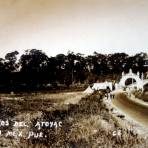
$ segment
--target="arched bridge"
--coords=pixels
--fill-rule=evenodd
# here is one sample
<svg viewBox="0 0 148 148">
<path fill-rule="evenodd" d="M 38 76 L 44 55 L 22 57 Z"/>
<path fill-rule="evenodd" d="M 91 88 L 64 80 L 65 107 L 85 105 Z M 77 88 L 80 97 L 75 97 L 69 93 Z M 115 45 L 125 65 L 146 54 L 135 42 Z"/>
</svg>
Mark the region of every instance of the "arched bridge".
<svg viewBox="0 0 148 148">
<path fill-rule="evenodd" d="M 122 73 L 122 78 L 121 78 L 119 83 L 119 87 L 124 88 L 125 87 L 132 88 L 136 87 L 137 89 L 141 89 L 143 92 L 143 88 L 147 83 L 148 85 L 148 79 L 144 79 L 143 81 L 143 73 L 141 79 L 138 71 L 137 74 L 134 74 L 130 68 L 129 73 L 126 74 Z M 125 82 L 127 82 L 125 81 L 129 79 L 134 79 L 135 81 L 135 82 L 127 86 L 126 86 Z"/>
</svg>

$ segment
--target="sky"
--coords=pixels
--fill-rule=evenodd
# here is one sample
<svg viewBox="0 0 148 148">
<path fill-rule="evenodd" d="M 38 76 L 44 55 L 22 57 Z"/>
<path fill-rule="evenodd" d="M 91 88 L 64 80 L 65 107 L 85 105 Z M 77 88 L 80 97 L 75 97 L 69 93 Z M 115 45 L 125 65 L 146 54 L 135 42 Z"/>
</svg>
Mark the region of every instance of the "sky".
<svg viewBox="0 0 148 148">
<path fill-rule="evenodd" d="M 54 56 L 60 53 L 66 54 L 69 50 L 75 53 L 82 53 L 86 55 L 91 54 L 95 51 L 99 53 L 106 53 L 104 54 L 119 52 L 125 52 L 129 54 L 134 54 L 138 52 L 148 52 L 148 0 L 0 0 L 0 57 L 3 57 L 7 53 L 16 50 L 22 54 L 26 49 L 38 49 L 42 50 L 49 56 Z"/>
</svg>

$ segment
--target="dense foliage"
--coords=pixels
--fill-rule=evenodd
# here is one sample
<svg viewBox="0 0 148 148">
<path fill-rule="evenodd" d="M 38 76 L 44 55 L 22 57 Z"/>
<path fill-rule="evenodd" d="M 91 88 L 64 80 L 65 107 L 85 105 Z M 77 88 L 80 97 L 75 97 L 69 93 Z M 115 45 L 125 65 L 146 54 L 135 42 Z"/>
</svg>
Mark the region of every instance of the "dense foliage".
<svg viewBox="0 0 148 148">
<path fill-rule="evenodd" d="M 148 70 L 144 66 L 144 60 L 148 55 L 145 53 L 140 53 L 133 56 L 130 56 L 124 53 L 117 53 L 105 55 L 94 52 L 94 55 L 85 56 L 79 53 L 75 54 L 72 52 L 68 52 L 67 55 L 59 54 L 54 57 L 48 57 L 45 53 L 40 50 L 34 49 L 30 50 L 26 50 L 25 53 L 18 58 L 19 52 L 15 51 L 6 54 L 5 58 L 0 58 L 0 90 L 4 91 L 27 90 L 40 88 L 44 88 L 48 86 L 52 88 L 54 87 L 61 86 L 69 87 L 72 84 L 92 83 L 98 80 L 103 81 L 104 76 L 111 76 L 111 80 L 115 79 L 114 77 L 122 73 L 122 71 L 128 72 L 131 67 L 134 72 L 140 71 L 138 72 L 145 72 Z"/>
</svg>

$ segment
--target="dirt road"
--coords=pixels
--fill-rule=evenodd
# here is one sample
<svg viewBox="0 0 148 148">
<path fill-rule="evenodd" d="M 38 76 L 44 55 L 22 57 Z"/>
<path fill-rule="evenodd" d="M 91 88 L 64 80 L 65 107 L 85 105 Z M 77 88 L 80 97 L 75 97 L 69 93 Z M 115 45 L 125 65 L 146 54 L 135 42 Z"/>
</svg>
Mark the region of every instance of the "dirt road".
<svg viewBox="0 0 148 148">
<path fill-rule="evenodd" d="M 127 97 L 126 94 L 122 93 L 117 93 L 115 96 L 115 97 L 112 101 L 113 104 L 119 109 L 127 115 L 136 121 L 142 124 L 147 127 L 148 127 L 148 106 L 135 101 L 134 100 Z"/>
</svg>

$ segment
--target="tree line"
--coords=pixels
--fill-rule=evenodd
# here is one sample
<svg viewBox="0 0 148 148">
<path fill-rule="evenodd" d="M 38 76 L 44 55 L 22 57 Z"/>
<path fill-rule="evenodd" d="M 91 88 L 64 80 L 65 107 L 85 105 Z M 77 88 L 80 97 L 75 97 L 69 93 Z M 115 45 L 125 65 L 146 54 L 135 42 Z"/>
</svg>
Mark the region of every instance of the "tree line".
<svg viewBox="0 0 148 148">
<path fill-rule="evenodd" d="M 43 51 L 35 49 L 27 50 L 18 58 L 19 51 L 14 51 L 6 54 L 4 58 L 0 58 L 0 91 L 14 91 L 29 90 L 36 89 L 47 88 L 47 86 L 52 89 L 52 88 L 56 88 L 59 86 L 63 86 L 68 87 L 72 84 L 85 84 L 83 83 L 89 84 L 93 83 L 99 79 L 102 81 L 105 76 L 110 76 L 113 80 L 115 76 L 121 75 L 122 71 L 128 72 L 130 68 L 135 72 L 139 71 L 140 73 L 145 71 L 146 73 L 147 69 L 144 65 L 144 60 L 148 55 L 145 53 L 140 53 L 130 56 L 126 53 L 102 54 L 96 52 L 92 55 L 85 56 L 79 53 L 75 54 L 69 51 L 67 55 L 59 54 L 53 57 L 48 57 Z"/>
</svg>

